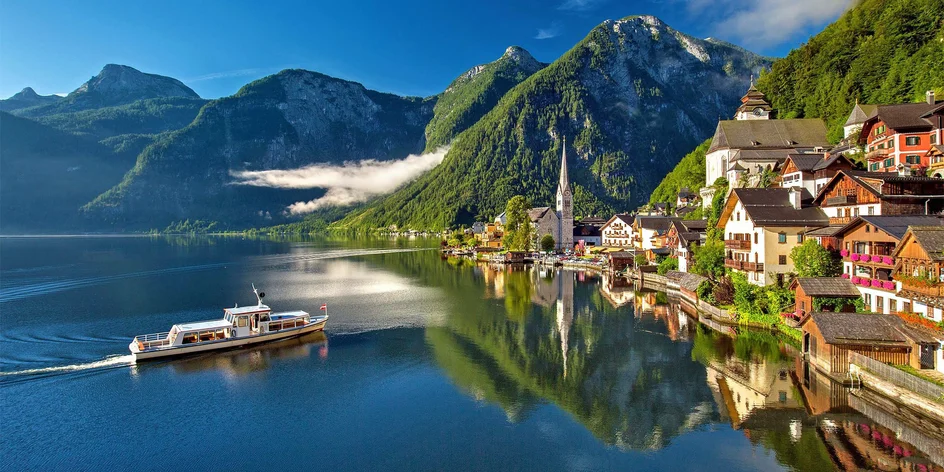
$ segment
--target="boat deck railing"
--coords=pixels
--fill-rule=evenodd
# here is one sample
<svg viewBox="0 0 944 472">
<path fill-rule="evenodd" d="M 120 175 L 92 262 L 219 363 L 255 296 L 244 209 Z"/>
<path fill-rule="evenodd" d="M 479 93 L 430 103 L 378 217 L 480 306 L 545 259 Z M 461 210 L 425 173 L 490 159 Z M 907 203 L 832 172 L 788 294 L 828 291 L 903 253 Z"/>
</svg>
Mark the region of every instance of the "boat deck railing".
<svg viewBox="0 0 944 472">
<path fill-rule="evenodd" d="M 136 336 L 135 339 L 138 343 L 140 349 L 142 350 L 158 348 L 170 345 L 171 341 L 169 336 L 170 332 L 165 332 L 161 333 L 156 333 Z"/>
</svg>

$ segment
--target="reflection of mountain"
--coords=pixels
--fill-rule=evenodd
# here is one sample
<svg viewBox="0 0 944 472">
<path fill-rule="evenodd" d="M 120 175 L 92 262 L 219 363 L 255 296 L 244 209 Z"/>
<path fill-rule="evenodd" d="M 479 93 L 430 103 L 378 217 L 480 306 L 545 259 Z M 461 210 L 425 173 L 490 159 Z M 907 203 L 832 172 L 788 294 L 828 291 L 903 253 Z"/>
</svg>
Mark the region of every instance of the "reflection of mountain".
<svg viewBox="0 0 944 472">
<path fill-rule="evenodd" d="M 445 328 L 428 328 L 426 337 L 438 362 L 458 386 L 481 400 L 499 404 L 514 422 L 538 400 L 550 401 L 571 414 L 603 442 L 631 449 L 654 449 L 664 447 L 675 435 L 716 418 L 710 392 L 704 382 L 704 367 L 690 360 L 690 345 L 674 342 L 667 336 L 664 326 L 655 320 L 635 320 L 632 309 L 613 309 L 603 301 L 595 284 L 576 283 L 574 272 L 563 271 L 546 286 L 546 279 L 536 280 L 530 271 L 504 273 L 504 305 L 483 298 L 476 307 L 465 303 L 448 315 Z M 556 291 L 560 297 L 552 304 L 547 303 L 547 295 Z M 488 281 L 500 279 L 494 274 L 482 276 Z"/>
</svg>

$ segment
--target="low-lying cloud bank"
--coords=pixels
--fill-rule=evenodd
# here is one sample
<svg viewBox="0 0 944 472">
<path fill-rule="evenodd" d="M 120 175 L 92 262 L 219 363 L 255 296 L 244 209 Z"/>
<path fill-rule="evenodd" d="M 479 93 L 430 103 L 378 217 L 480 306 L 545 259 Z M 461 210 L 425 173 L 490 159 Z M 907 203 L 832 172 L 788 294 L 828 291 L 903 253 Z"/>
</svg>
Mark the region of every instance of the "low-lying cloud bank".
<svg viewBox="0 0 944 472">
<path fill-rule="evenodd" d="M 312 212 L 322 208 L 348 205 L 365 201 L 372 197 L 389 193 L 435 167 L 442 161 L 448 151 L 448 147 L 442 147 L 430 153 L 408 156 L 402 160 L 390 161 L 367 160 L 358 162 L 348 162 L 343 165 L 318 164 L 290 170 L 242 171 L 230 173 L 236 180 L 235 184 L 263 187 L 291 189 L 305 189 L 322 188 L 327 190 L 326 194 L 320 198 L 305 202 L 297 202 L 286 208 L 289 213 L 298 215 Z"/>
</svg>

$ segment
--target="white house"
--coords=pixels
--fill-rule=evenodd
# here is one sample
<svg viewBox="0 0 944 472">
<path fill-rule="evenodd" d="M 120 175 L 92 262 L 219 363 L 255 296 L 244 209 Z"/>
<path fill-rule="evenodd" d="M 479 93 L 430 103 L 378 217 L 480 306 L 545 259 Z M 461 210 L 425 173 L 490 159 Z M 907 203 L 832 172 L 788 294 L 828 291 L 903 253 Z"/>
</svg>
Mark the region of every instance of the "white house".
<svg viewBox="0 0 944 472">
<path fill-rule="evenodd" d="M 634 220 L 634 216 L 627 214 L 616 214 L 604 223 L 601 229 L 602 246 L 606 247 L 629 248 L 633 246 L 634 234 L 633 226 Z"/>
</svg>

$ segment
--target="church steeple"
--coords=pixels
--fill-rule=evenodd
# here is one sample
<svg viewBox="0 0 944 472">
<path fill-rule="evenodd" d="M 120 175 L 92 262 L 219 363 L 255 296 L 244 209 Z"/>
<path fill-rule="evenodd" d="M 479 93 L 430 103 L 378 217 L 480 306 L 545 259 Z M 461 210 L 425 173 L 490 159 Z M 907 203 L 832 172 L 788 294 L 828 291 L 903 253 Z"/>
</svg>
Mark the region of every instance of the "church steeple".
<svg viewBox="0 0 944 472">
<path fill-rule="evenodd" d="M 563 250 L 568 250 L 573 248 L 573 215 L 572 192 L 570 187 L 567 169 L 566 142 L 566 137 L 563 137 L 562 149 L 561 166 L 559 178 L 559 185 L 557 191 L 557 201 L 556 210 L 560 224 L 558 233 L 559 237 L 558 244 L 558 249 Z"/>
<path fill-rule="evenodd" d="M 756 88 L 754 84 L 754 79 L 752 74 L 749 88 L 745 95 L 740 99 L 742 103 L 739 107 L 735 115 L 735 119 L 739 120 L 770 119 L 772 108 L 771 104 L 767 101 L 765 95 Z"/>
</svg>

